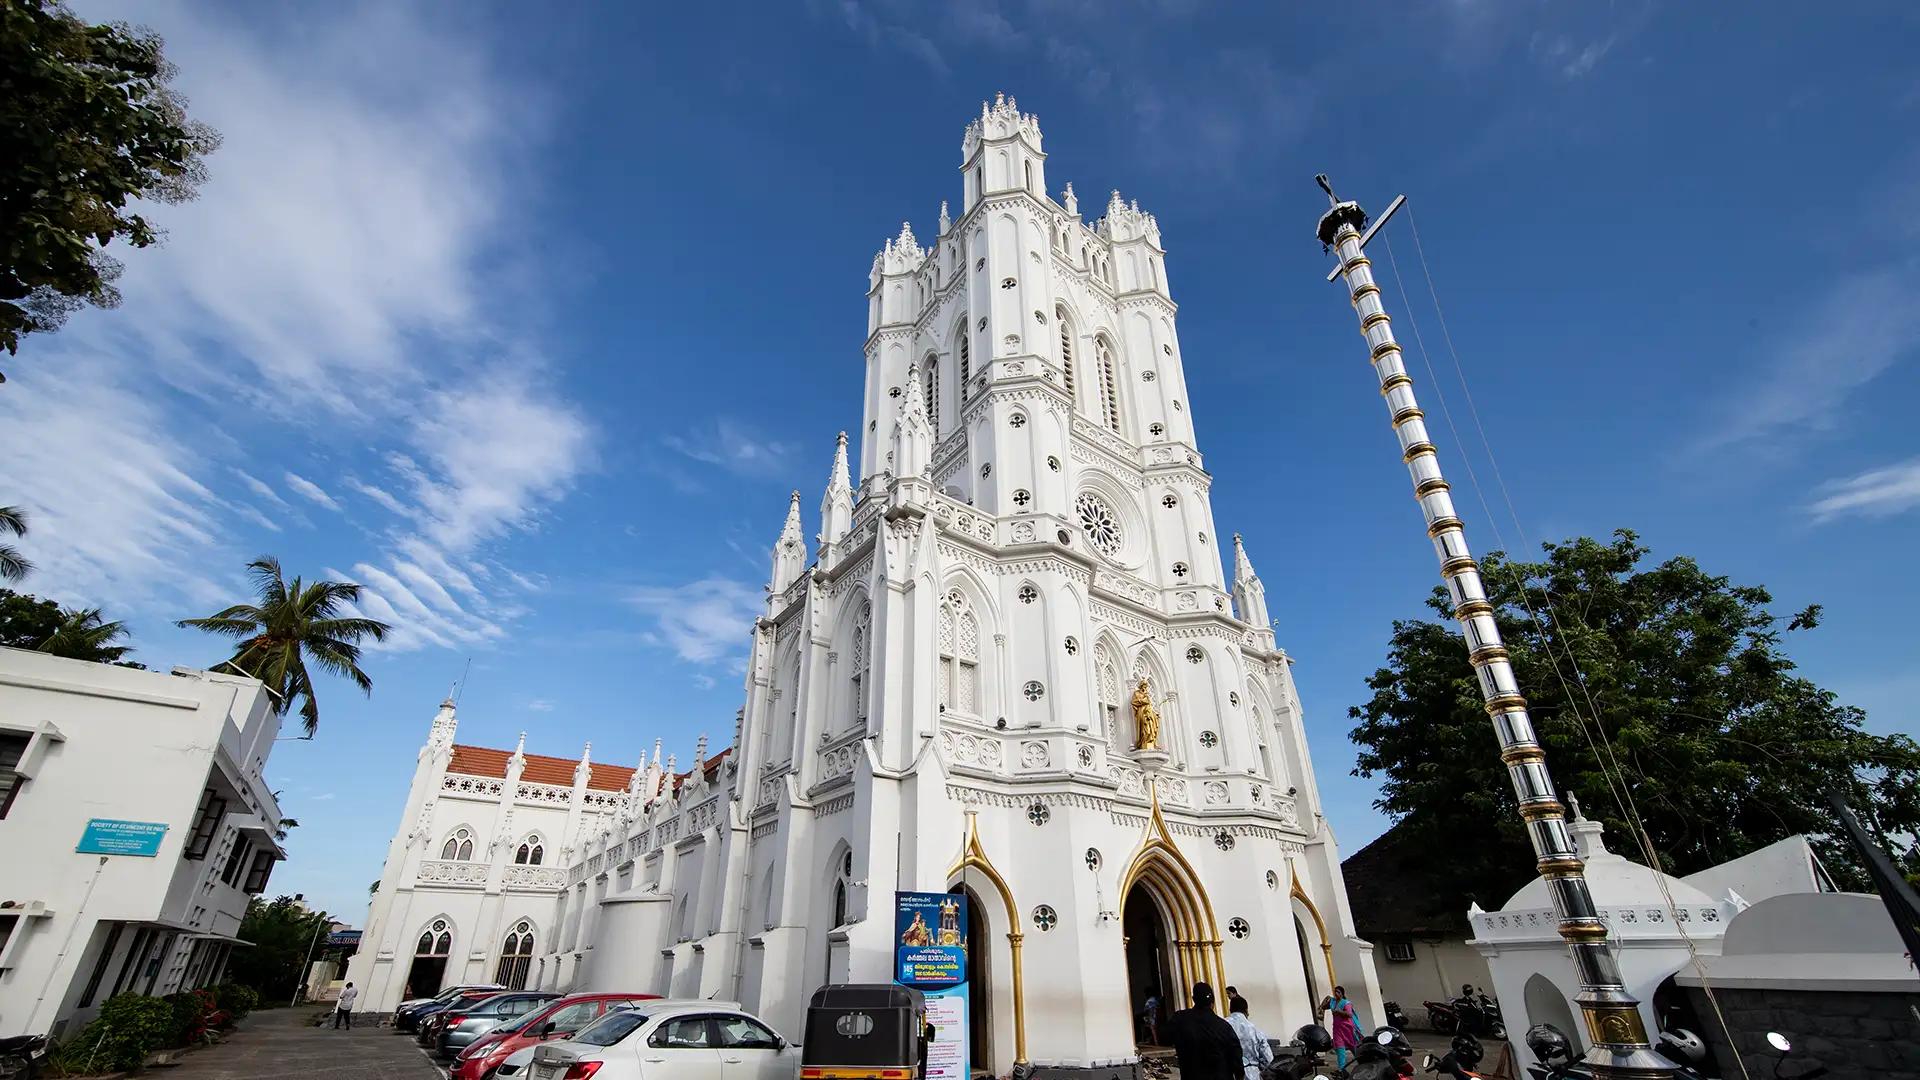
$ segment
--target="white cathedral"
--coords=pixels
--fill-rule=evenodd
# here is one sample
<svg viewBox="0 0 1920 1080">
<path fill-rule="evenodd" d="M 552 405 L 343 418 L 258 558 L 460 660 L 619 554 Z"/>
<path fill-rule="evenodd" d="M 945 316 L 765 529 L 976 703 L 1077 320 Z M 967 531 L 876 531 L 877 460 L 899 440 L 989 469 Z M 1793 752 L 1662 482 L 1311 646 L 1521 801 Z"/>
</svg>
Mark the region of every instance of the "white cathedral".
<svg viewBox="0 0 1920 1080">
<path fill-rule="evenodd" d="M 872 262 L 857 485 L 845 433 L 833 459 L 811 559 L 795 492 L 774 551 L 765 612 L 756 622 L 734 745 L 682 772 L 658 755 L 637 770 L 456 744 L 452 703 L 436 716 L 350 972 L 371 1011 L 460 979 L 737 1000 L 795 1036 L 810 992 L 826 982 L 892 978 L 895 890 L 964 891 L 970 897 L 972 1060 L 976 1068 L 1105 1066 L 1135 1059 L 1140 1005 L 1150 992 L 1178 1007 L 1195 979 L 1239 988 L 1257 1022 L 1278 1037 L 1311 1020 L 1334 982 L 1344 983 L 1365 1016 L 1380 1016 L 1371 947 L 1354 933 L 1334 838 L 1322 815 L 1294 683 L 1242 541 L 1215 528 L 1155 218 L 1114 194 L 1097 221 L 1083 222 L 1071 185 L 1050 198 L 1038 119 L 998 96 L 964 131 L 960 215 L 942 205 L 936 238 L 924 248 L 906 225 Z"/>
</svg>

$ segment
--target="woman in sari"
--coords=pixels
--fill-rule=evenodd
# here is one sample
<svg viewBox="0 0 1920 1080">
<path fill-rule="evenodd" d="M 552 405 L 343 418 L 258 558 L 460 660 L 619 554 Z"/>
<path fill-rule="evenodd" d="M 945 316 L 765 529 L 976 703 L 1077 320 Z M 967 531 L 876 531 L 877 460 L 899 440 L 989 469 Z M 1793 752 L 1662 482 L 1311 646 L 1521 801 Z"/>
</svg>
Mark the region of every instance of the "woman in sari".
<svg viewBox="0 0 1920 1080">
<path fill-rule="evenodd" d="M 1359 1046 L 1360 1035 L 1354 1008 L 1343 987 L 1336 985 L 1332 996 L 1326 1001 L 1326 1008 L 1332 1013 L 1332 1033 L 1338 1067 L 1344 1069 L 1350 1052 Z"/>
</svg>

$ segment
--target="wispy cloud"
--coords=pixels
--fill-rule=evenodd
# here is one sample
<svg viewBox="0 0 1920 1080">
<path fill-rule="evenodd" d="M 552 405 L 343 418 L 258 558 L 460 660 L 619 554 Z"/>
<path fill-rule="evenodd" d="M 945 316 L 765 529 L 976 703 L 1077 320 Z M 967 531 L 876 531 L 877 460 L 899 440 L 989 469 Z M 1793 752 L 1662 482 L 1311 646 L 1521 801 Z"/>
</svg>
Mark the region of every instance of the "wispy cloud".
<svg viewBox="0 0 1920 1080">
<path fill-rule="evenodd" d="M 294 492 L 324 508 L 337 512 L 342 510 L 341 504 L 316 484 L 290 471 L 284 474 L 284 480 Z"/>
<path fill-rule="evenodd" d="M 555 709 L 555 705 L 552 701 L 541 698 L 535 698 L 527 702 L 525 707 L 531 711 L 544 713 L 551 712 Z"/>
<path fill-rule="evenodd" d="M 1896 364 L 1920 356 L 1920 307 L 1910 302 L 1911 283 L 1920 266 L 1912 263 L 1851 274 L 1833 283 L 1758 356 L 1750 378 L 1733 382 L 1720 419 L 1708 427 L 1700 445 L 1708 450 L 1753 443 L 1783 434 L 1831 431 L 1840 425 L 1850 397 Z"/>
<path fill-rule="evenodd" d="M 1808 508 L 1816 524 L 1851 515 L 1876 518 L 1889 517 L 1920 507 L 1920 456 L 1902 462 L 1865 471 L 1853 476 L 1829 481 L 1818 489 L 1816 498 Z"/>
<path fill-rule="evenodd" d="M 777 474 L 787 468 L 795 448 L 792 444 L 776 441 L 732 419 L 721 418 L 705 429 L 687 434 L 666 436 L 661 440 L 667 448 L 691 460 L 723 469 L 734 474 L 746 476 L 765 476 Z"/>
<path fill-rule="evenodd" d="M 1581 43 L 1569 34 L 1538 32 L 1529 40 L 1528 51 L 1530 58 L 1569 79 L 1579 79 L 1593 72 L 1620 39 L 1618 33 L 1612 33 Z"/>
<path fill-rule="evenodd" d="M 626 597 L 632 606 L 655 622 L 644 638 L 650 643 L 669 648 L 682 660 L 704 664 L 746 651 L 748 630 L 759 613 L 764 600 L 761 590 L 732 579 L 709 577 L 676 586 L 635 588 Z"/>
<path fill-rule="evenodd" d="M 534 123 L 538 91 L 503 78 L 477 39 L 450 32 L 408 5 L 354 5 L 319 23 L 217 19 L 192 6 L 88 0 L 86 15 L 155 23 L 196 115 L 225 136 L 199 200 L 155 211 L 170 241 L 128 257 L 120 311 L 81 313 L 63 333 L 34 343 L 42 365 L 18 369 L 0 400 L 0 458 L 22 477 L 10 489 L 34 514 L 35 587 L 57 596 L 134 604 L 159 589 L 225 598 L 243 584 L 194 576 L 192 566 L 239 566 L 245 534 L 310 522 L 283 493 L 339 513 L 323 539 L 364 586 L 362 611 L 397 626 L 386 647 L 468 646 L 499 640 L 528 590 L 511 568 L 485 573 L 481 547 L 539 522 L 589 461 L 590 424 L 537 357 L 515 353 L 492 320 L 482 298 L 502 292 L 492 268 L 538 261 L 498 257 L 515 244 L 506 200 L 525 195 L 525 178 L 510 175 Z M 293 416 L 328 429 L 322 458 L 274 424 L 250 431 L 233 417 Z M 352 518 L 361 495 L 393 518 L 372 530 Z"/>
</svg>

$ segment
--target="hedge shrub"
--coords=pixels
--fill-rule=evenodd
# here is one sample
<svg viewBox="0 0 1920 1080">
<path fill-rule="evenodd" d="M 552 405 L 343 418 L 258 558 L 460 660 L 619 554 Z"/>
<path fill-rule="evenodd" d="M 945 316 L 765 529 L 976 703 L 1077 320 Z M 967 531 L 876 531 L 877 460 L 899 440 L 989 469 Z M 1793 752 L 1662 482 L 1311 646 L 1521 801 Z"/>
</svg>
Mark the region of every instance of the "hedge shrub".
<svg viewBox="0 0 1920 1080">
<path fill-rule="evenodd" d="M 237 1021 L 245 1016 L 258 1006 L 261 997 L 253 988 L 235 983 L 223 983 L 214 990 L 217 1007 L 230 1015 L 231 1021 Z"/>
<path fill-rule="evenodd" d="M 139 1068 L 150 1053 L 174 1044 L 175 1008 L 167 1001 L 135 993 L 125 993 L 112 998 L 103 1004 L 99 1016 L 55 1050 L 55 1062 L 63 1071 L 74 1074 L 130 1070 Z"/>
</svg>

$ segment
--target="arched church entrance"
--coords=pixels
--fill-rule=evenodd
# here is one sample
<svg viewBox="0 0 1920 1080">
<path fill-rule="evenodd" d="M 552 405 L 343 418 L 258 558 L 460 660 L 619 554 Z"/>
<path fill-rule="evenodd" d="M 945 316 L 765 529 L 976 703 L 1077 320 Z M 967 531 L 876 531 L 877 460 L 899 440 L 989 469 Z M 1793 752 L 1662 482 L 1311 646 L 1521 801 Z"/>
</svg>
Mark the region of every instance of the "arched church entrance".
<svg viewBox="0 0 1920 1080">
<path fill-rule="evenodd" d="M 434 919 L 422 932 L 417 940 L 406 983 L 406 997 L 411 998 L 431 997 L 437 995 L 441 988 L 451 949 L 451 927 L 445 918 Z"/>
<path fill-rule="evenodd" d="M 1160 1044 L 1159 1026 L 1170 1012 L 1168 990 L 1172 985 L 1168 953 L 1171 942 L 1162 913 L 1144 885 L 1135 884 L 1125 899 L 1122 911 L 1122 927 L 1128 985 L 1127 1005 L 1130 1009 L 1136 1044 L 1143 1046 Z M 1158 1004 L 1150 1013 L 1145 1006 L 1150 998 Z"/>
<path fill-rule="evenodd" d="M 980 896 L 962 884 L 951 888 L 948 892 L 965 895 L 968 915 L 966 934 L 967 1012 L 969 1032 L 969 1056 L 972 1072 L 992 1074 L 992 997 L 991 966 L 992 942 L 988 917 Z"/>
<path fill-rule="evenodd" d="M 1323 998 L 1322 991 L 1315 976 L 1315 959 L 1308 932 L 1300 917 L 1296 914 L 1293 919 L 1300 956 L 1307 983 L 1308 997 L 1317 1015 Z"/>
</svg>

